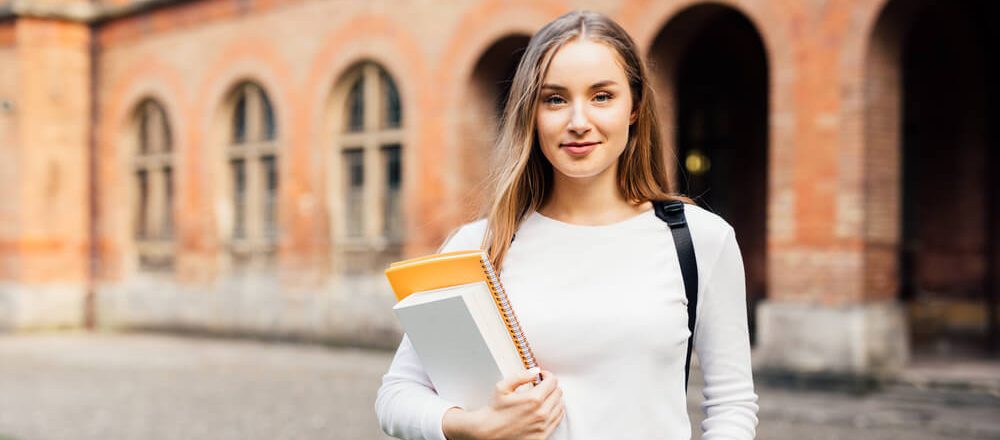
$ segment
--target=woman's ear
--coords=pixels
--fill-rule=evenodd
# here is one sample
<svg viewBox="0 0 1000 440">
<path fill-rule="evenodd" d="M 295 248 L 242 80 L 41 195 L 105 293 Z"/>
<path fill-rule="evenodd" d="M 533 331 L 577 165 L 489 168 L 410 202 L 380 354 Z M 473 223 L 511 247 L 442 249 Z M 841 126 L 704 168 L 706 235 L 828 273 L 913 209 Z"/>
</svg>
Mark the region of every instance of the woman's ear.
<svg viewBox="0 0 1000 440">
<path fill-rule="evenodd" d="M 630 115 L 629 124 L 629 125 L 633 125 L 636 123 L 637 119 L 637 115 L 638 111 L 637 110 L 633 110 Z"/>
</svg>

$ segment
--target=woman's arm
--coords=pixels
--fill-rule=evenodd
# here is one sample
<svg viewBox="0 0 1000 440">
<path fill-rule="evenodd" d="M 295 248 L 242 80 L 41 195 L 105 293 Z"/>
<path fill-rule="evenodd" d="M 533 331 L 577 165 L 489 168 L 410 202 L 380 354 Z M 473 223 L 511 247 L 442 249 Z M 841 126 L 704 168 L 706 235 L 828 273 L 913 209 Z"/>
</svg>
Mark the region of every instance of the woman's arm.
<svg viewBox="0 0 1000 440">
<path fill-rule="evenodd" d="M 442 428 L 442 419 L 446 411 L 456 406 L 438 396 L 424 370 L 408 337 L 405 334 L 388 371 L 383 377 L 381 386 L 378 391 L 375 406 L 376 414 L 382 429 L 388 435 L 407 440 L 425 439 L 446 440 Z"/>
<path fill-rule="evenodd" d="M 702 423 L 703 440 L 733 439 L 754 439 L 757 423 L 758 397 L 755 393 L 752 376 L 746 302 L 745 281 L 743 263 L 734 233 L 731 226 L 722 241 L 721 249 L 715 262 L 708 265 L 707 282 L 700 299 L 701 303 L 695 333 L 694 346 L 705 381 L 703 409 L 706 417 Z"/>
</svg>

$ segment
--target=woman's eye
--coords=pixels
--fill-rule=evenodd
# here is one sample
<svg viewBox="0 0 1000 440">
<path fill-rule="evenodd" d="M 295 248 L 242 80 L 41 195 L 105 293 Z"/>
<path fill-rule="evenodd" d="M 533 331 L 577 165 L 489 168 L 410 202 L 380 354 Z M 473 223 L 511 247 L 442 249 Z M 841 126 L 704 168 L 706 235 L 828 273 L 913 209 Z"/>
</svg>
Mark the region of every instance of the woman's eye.
<svg viewBox="0 0 1000 440">
<path fill-rule="evenodd" d="M 596 95 L 594 99 L 598 102 L 606 102 L 612 99 L 612 95 L 608 93 L 601 93 L 597 95 Z"/>
<path fill-rule="evenodd" d="M 557 95 L 552 95 L 546 98 L 545 98 L 543 102 L 547 104 L 554 105 L 556 105 L 561 104 L 565 102 L 562 97 L 561 97 Z"/>
</svg>

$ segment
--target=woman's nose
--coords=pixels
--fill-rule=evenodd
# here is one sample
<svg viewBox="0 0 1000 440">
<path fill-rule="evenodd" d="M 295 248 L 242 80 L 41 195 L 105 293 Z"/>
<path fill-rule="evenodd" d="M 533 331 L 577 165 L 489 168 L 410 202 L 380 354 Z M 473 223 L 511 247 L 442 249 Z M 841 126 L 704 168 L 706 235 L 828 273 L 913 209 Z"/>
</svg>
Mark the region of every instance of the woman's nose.
<svg viewBox="0 0 1000 440">
<path fill-rule="evenodd" d="M 580 135 L 586 133 L 589 129 L 589 121 L 585 112 L 585 107 L 580 103 L 573 105 L 572 115 L 568 127 L 569 130 L 575 134 Z"/>
</svg>

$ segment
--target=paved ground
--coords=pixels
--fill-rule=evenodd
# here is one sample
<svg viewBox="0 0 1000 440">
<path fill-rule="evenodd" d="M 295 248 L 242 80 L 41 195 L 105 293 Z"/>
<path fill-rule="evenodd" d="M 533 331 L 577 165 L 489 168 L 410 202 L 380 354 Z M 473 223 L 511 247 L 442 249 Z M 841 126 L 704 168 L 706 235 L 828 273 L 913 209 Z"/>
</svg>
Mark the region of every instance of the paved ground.
<svg viewBox="0 0 1000 440">
<path fill-rule="evenodd" d="M 61 333 L 26 335 L 0 335 L 0 440 L 242 439 L 384 439 L 375 422 L 373 411 L 374 395 L 382 375 L 392 358 L 388 352 L 303 345 L 143 334 L 128 335 Z M 908 386 L 860 397 L 834 393 L 794 392 L 759 387 L 762 408 L 758 439 L 790 439 L 913 440 L 1000 439 L 1000 396 L 965 398 L 958 394 L 927 392 Z M 692 400 L 692 414 L 697 414 L 697 400 Z"/>
</svg>

